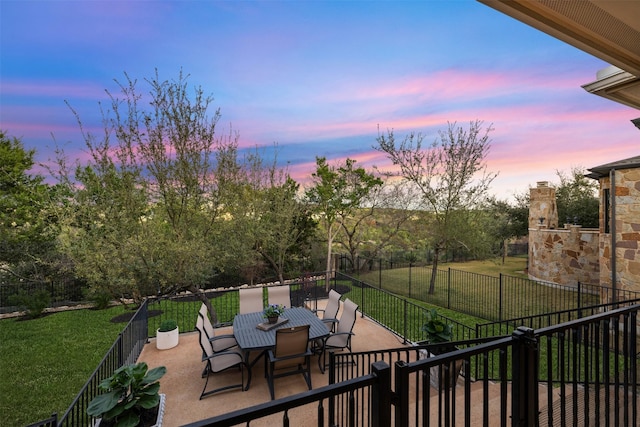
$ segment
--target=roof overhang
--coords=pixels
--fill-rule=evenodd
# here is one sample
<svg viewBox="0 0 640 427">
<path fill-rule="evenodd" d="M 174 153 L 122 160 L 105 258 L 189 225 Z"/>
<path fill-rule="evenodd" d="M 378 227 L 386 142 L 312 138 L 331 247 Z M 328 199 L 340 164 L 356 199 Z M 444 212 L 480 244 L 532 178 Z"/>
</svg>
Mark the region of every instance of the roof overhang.
<svg viewBox="0 0 640 427">
<path fill-rule="evenodd" d="M 640 2 L 620 0 L 586 0 L 578 1 L 556 0 L 477 0 L 482 3 L 597 57 L 617 67 L 621 72 L 613 76 L 609 75 L 583 87 L 590 92 L 635 108 L 640 109 Z"/>
<path fill-rule="evenodd" d="M 630 73 L 613 66 L 611 66 L 597 72 L 597 81 L 581 86 L 590 93 L 595 94 L 631 107 L 640 109 L 640 79 Z"/>
</svg>

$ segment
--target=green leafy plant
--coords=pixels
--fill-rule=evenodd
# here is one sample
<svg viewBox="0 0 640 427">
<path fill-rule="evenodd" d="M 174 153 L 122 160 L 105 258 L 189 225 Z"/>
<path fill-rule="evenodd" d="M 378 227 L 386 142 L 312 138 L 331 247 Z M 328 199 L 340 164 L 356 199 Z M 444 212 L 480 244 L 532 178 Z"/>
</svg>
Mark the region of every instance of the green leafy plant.
<svg viewBox="0 0 640 427">
<path fill-rule="evenodd" d="M 162 321 L 159 327 L 158 331 L 161 332 L 168 332 L 173 330 L 177 328 L 178 326 L 176 321 L 172 319 L 167 319 Z"/>
<path fill-rule="evenodd" d="M 126 365 L 116 370 L 112 376 L 103 380 L 98 386 L 104 393 L 97 396 L 88 404 L 87 414 L 93 417 L 101 418 L 117 427 L 133 427 L 138 426 L 145 412 L 154 410 L 160 403 L 159 389 L 160 385 L 158 381 L 166 372 L 166 368 L 162 366 L 149 370 L 146 363 L 142 362 L 134 365 Z"/>
<path fill-rule="evenodd" d="M 15 305 L 26 311 L 26 317 L 31 318 L 36 318 L 41 316 L 44 312 L 45 308 L 49 307 L 51 300 L 50 294 L 45 290 L 40 290 L 31 294 L 21 288 L 17 294 L 10 296 L 8 300 L 10 304 Z"/>
<path fill-rule="evenodd" d="M 442 317 L 438 315 L 437 311 L 435 308 L 426 312 L 427 320 L 421 329 L 427 334 L 427 341 L 430 343 L 442 343 L 451 341 L 453 336 L 453 325 L 444 321 Z"/>
<path fill-rule="evenodd" d="M 284 306 L 272 304 L 266 307 L 263 312 L 264 317 L 266 318 L 279 316 L 284 313 L 285 306 L 284 308 Z"/>
</svg>

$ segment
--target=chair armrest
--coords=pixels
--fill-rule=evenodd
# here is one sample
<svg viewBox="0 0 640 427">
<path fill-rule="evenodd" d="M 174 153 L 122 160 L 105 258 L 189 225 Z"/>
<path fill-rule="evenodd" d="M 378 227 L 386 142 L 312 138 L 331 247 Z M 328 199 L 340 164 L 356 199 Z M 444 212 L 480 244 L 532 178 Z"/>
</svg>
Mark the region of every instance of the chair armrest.
<svg viewBox="0 0 640 427">
<path fill-rule="evenodd" d="M 322 318 L 324 319 L 320 319 L 325 323 L 329 323 L 336 324 L 340 321 L 338 319 L 332 318 L 326 318 L 328 319 Z"/>
<path fill-rule="evenodd" d="M 203 354 L 202 361 L 211 360 L 213 364 L 216 358 L 217 359 L 225 357 L 230 357 L 233 359 L 237 358 L 236 362 L 226 364 L 227 367 L 242 363 L 243 364 L 245 363 L 242 355 L 237 351 L 231 351 L 226 351 L 216 352 L 209 356 Z"/>
<path fill-rule="evenodd" d="M 234 336 L 230 334 L 226 334 L 222 335 L 218 335 L 213 337 L 209 339 L 215 352 L 224 351 L 237 346 L 237 342 Z"/>
</svg>

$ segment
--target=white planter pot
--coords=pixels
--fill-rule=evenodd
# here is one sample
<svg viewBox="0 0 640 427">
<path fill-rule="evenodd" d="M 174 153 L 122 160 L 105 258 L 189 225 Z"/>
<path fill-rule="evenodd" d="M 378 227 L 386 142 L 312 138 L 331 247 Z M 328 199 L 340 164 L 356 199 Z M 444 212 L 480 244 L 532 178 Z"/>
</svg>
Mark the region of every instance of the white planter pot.
<svg viewBox="0 0 640 427">
<path fill-rule="evenodd" d="M 158 408 L 158 412 L 156 422 L 152 427 L 161 427 L 163 423 L 163 419 L 165 410 L 166 399 L 166 395 L 162 393 L 159 393 L 160 401 Z M 92 427 L 99 427 L 101 423 L 101 418 L 93 419 Z"/>
<path fill-rule="evenodd" d="M 174 330 L 166 332 L 160 332 L 158 329 L 156 332 L 156 346 L 158 350 L 164 350 L 172 348 L 178 345 L 179 341 L 179 329 L 177 326 Z"/>
</svg>

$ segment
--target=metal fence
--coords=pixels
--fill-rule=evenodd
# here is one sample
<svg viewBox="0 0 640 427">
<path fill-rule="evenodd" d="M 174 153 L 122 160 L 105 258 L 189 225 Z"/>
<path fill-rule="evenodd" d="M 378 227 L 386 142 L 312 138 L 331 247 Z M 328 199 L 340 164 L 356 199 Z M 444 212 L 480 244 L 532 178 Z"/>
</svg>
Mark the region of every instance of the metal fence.
<svg viewBox="0 0 640 427">
<path fill-rule="evenodd" d="M 58 421 L 58 426 L 92 426 L 92 420 L 86 413 L 86 409 L 91 400 L 100 392 L 98 386 L 102 380 L 111 376 L 116 370 L 122 366 L 135 363 L 147 341 L 147 333 L 148 329 L 147 322 L 148 317 L 146 300 L 137 311 L 124 329 L 118 336 L 116 340 L 96 369 L 82 388 L 66 412 Z"/>
<path fill-rule="evenodd" d="M 403 296 L 489 320 L 500 320 L 543 313 L 555 312 L 583 307 L 588 307 L 604 303 L 629 300 L 640 298 L 640 292 L 623 290 L 577 282 L 575 286 L 558 285 L 502 274 L 498 276 L 490 276 L 451 268 L 437 270 L 433 292 L 430 293 L 431 266 L 370 260 L 375 263 L 369 271 L 357 270 L 349 273 L 359 281 L 364 282 L 379 289 L 386 289 Z"/>
</svg>

